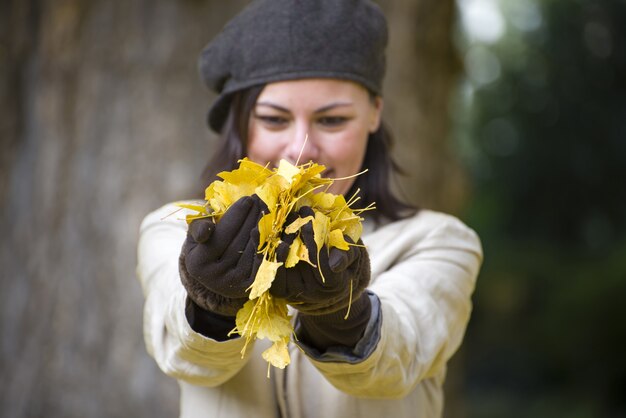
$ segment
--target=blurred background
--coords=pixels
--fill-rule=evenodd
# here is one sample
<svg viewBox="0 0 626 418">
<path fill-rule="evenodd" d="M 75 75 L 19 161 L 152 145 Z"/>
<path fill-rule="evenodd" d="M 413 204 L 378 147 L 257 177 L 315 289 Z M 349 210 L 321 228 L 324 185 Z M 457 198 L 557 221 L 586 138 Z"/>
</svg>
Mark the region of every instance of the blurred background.
<svg viewBox="0 0 626 418">
<path fill-rule="evenodd" d="M 396 135 L 396 157 L 408 173 L 394 185 L 408 199 L 422 206 L 453 213 L 478 231 L 487 254 L 474 297 L 475 307 L 464 344 L 449 366 L 446 417 L 626 417 L 626 302 L 626 92 L 626 0 L 379 0 L 391 24 L 384 116 Z M 4 417 L 173 417 L 179 409 L 177 384 L 162 374 L 145 351 L 142 338 L 142 293 L 135 276 L 137 233 L 143 215 L 165 203 L 195 194 L 204 187 L 200 174 L 217 140 L 204 123 L 212 95 L 201 85 L 195 61 L 201 49 L 248 0 L 1 0 L 0 9 L 0 291 L 0 415 Z"/>
</svg>

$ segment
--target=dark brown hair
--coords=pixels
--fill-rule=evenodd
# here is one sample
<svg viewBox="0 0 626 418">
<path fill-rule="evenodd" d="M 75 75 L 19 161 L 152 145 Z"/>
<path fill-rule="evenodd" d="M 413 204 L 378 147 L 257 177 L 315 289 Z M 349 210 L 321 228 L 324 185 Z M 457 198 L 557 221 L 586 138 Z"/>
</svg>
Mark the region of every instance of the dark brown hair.
<svg viewBox="0 0 626 418">
<path fill-rule="evenodd" d="M 367 172 L 357 177 L 353 185 L 345 196 L 349 198 L 359 190 L 360 199 L 356 206 L 360 208 L 375 202 L 376 210 L 368 211 L 363 214 L 373 219 L 377 222 L 387 219 L 392 221 L 404 218 L 416 212 L 418 208 L 399 199 L 391 192 L 390 183 L 392 174 L 405 174 L 390 154 L 393 144 L 393 138 L 385 124 L 382 123 L 377 131 L 369 135 L 366 152 L 361 170 L 368 168 Z M 238 167 L 238 161 L 245 156 L 247 146 L 249 123 L 249 119 L 255 104 L 265 85 L 260 85 L 234 93 L 232 99 L 228 116 L 223 126 L 218 147 L 203 173 L 203 179 L 207 179 L 211 182 L 217 179 L 216 175 L 222 171 L 230 171 Z"/>
</svg>

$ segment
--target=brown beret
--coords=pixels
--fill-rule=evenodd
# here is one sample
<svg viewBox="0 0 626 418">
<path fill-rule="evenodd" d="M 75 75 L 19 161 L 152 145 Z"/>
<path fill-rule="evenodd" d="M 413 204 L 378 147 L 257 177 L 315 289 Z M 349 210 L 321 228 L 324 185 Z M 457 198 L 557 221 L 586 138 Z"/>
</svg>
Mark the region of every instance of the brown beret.
<svg viewBox="0 0 626 418">
<path fill-rule="evenodd" d="M 228 23 L 221 32 L 203 49 L 199 62 L 201 76 L 208 87 L 220 95 L 209 111 L 208 120 L 211 128 L 219 133 L 228 114 L 232 93 L 257 85 L 273 82 L 306 78 L 336 78 L 358 82 L 375 94 L 381 94 L 385 65 L 385 51 L 388 36 L 386 20 L 379 7 L 370 0 L 255 0 Z"/>
</svg>

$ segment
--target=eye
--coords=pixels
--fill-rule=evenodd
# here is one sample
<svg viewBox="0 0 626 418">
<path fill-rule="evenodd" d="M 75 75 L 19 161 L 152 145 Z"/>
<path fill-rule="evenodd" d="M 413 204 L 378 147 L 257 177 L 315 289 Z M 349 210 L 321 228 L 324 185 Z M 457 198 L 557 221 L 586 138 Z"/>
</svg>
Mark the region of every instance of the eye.
<svg viewBox="0 0 626 418">
<path fill-rule="evenodd" d="M 342 116 L 323 116 L 318 119 L 318 123 L 324 126 L 329 127 L 337 127 L 341 126 L 347 122 L 349 118 Z"/>
<path fill-rule="evenodd" d="M 271 127 L 280 127 L 286 125 L 288 122 L 287 118 L 282 116 L 274 115 L 261 115 L 257 114 L 256 113 L 255 118 L 260 121 L 264 124 Z"/>
</svg>

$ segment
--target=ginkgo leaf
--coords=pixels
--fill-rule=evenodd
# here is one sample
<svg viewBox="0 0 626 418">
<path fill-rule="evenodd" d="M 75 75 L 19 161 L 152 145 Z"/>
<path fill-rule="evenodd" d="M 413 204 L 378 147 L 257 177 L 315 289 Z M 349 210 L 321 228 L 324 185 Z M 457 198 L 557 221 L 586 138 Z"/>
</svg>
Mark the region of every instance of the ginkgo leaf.
<svg viewBox="0 0 626 418">
<path fill-rule="evenodd" d="M 291 323 L 287 317 L 282 315 L 277 311 L 270 311 L 269 315 L 262 315 L 257 331 L 257 338 L 264 338 L 274 342 L 282 340 L 286 336 L 290 336 L 293 330 L 292 329 Z"/>
<path fill-rule="evenodd" d="M 306 216 L 308 217 L 301 218 L 299 217 L 284 229 L 285 233 L 290 234 L 292 234 L 298 232 L 302 226 L 303 226 L 314 219 L 313 216 Z"/>
<path fill-rule="evenodd" d="M 288 268 L 294 267 L 299 261 L 304 261 L 310 264 L 315 267 L 317 266 L 309 260 L 309 252 L 307 248 L 304 244 L 299 236 L 296 237 L 290 246 L 287 258 L 285 262 L 285 267 Z"/>
<path fill-rule="evenodd" d="M 327 238 L 329 223 L 329 218 L 320 212 L 315 212 L 315 217 L 313 221 L 314 240 L 317 246 L 318 253 L 325 242 Z"/>
<path fill-rule="evenodd" d="M 299 255 L 300 248 L 303 244 L 298 236 L 290 245 L 287 257 L 285 261 L 285 268 L 291 268 L 295 266 L 300 260 Z"/>
<path fill-rule="evenodd" d="M 254 300 L 247 301 L 241 309 L 236 313 L 236 324 L 239 334 L 253 335 L 256 338 L 264 338 L 274 342 L 284 343 L 285 348 L 293 331 L 285 300 L 281 299 L 275 299 L 266 293 Z M 287 365 L 289 362 L 289 357 L 283 349 L 278 352 L 268 353 L 266 360 L 270 361 L 272 365 L 279 367 L 280 364 Z M 242 351 L 242 356 L 244 355 L 246 347 L 251 338 L 248 338 Z M 280 348 L 280 344 L 275 348 Z"/>
<path fill-rule="evenodd" d="M 344 238 L 342 231 L 338 229 L 335 229 L 330 232 L 328 242 L 328 246 L 337 248 L 345 251 L 349 250 L 349 244 Z"/>
<path fill-rule="evenodd" d="M 320 208 L 325 209 L 331 209 L 334 205 L 336 200 L 336 196 L 329 193 L 324 192 L 320 192 L 313 195 L 312 198 L 314 205 Z"/>
<path fill-rule="evenodd" d="M 267 177 L 272 176 L 272 170 L 270 170 L 264 166 L 258 164 L 246 158 L 239 161 L 239 166 L 237 169 L 227 172 L 221 172 L 216 175 L 230 184 L 252 185 L 254 184 L 258 185 L 263 183 Z"/>
<path fill-rule="evenodd" d="M 362 225 L 360 221 L 351 219 L 353 220 L 341 221 L 334 224 L 333 225 L 334 228 L 341 229 L 343 233 L 352 239 L 352 241 L 356 243 L 360 238 L 362 234 Z"/>
<path fill-rule="evenodd" d="M 251 160 L 246 157 L 242 158 L 244 159 L 239 160 L 239 169 L 247 169 L 256 173 L 263 176 L 269 176 L 274 172 L 265 166 L 259 164 Z"/>
<path fill-rule="evenodd" d="M 270 237 L 274 232 L 273 226 L 275 219 L 275 212 L 271 212 L 262 216 L 258 223 L 259 235 L 259 244 L 257 250 L 261 250 L 261 249 L 266 243 Z"/>
<path fill-rule="evenodd" d="M 198 212 L 201 214 L 208 214 L 208 212 L 206 206 L 206 201 L 182 201 L 173 203 L 177 206 Z"/>
<path fill-rule="evenodd" d="M 317 267 L 316 263 L 312 262 L 310 259 L 309 250 L 304 244 L 301 240 L 299 236 L 298 238 L 297 236 L 296 241 L 300 241 L 301 245 L 299 246 L 297 255 L 300 260 L 306 262 L 312 266 Z"/>
<path fill-rule="evenodd" d="M 197 219 L 200 219 L 209 217 L 212 215 L 207 215 L 199 214 L 195 215 L 187 214 L 185 218 L 187 224 L 189 224 L 193 221 Z"/>
<path fill-rule="evenodd" d="M 262 357 L 273 366 L 278 368 L 283 369 L 290 364 L 290 358 L 287 346 L 288 340 L 281 340 L 273 343 L 271 347 L 262 352 Z"/>
<path fill-rule="evenodd" d="M 231 331 L 246 339 L 242 351 L 242 358 L 250 342 L 260 338 L 271 340 L 274 344 L 261 355 L 273 366 L 283 368 L 290 362 L 288 344 L 293 333 L 293 329 L 285 300 L 275 298 L 268 292 L 278 270 L 283 264 L 276 259 L 276 253 L 283 233 L 297 234 L 289 248 L 284 268 L 292 268 L 301 260 L 318 268 L 319 252 L 324 245 L 348 251 L 350 245 L 345 239 L 344 234 L 357 243 L 362 231 L 360 212 L 371 208 L 353 210 L 352 205 L 358 200 L 357 193 L 347 201 L 343 196 L 325 192 L 334 181 L 320 176 L 326 167 L 311 162 L 300 165 L 294 165 L 285 160 L 281 160 L 278 167 L 272 169 L 243 158 L 235 170 L 218 173 L 219 180 L 215 181 L 205 188 L 205 202 L 184 202 L 184 207 L 197 213 L 186 217 L 188 222 L 194 219 L 210 216 L 218 223 L 229 207 L 242 197 L 257 194 L 267 207 L 269 212 L 262 215 L 258 223 L 259 237 L 258 252 L 263 258 L 250 288 L 249 299 L 237 313 L 235 330 Z M 312 222 L 314 239 L 318 250 L 317 254 L 311 254 L 298 233 L 307 222 Z M 296 213 L 302 206 L 309 206 L 315 215 L 298 219 L 286 226 L 286 219 L 290 213 Z"/>
<path fill-rule="evenodd" d="M 253 325 L 251 322 L 251 319 L 255 310 L 256 301 L 252 300 L 248 300 L 243 306 L 236 314 L 236 330 L 241 334 L 245 332 L 249 332 Z"/>
<path fill-rule="evenodd" d="M 318 183 L 321 184 L 329 184 L 328 179 L 321 179 L 320 174 L 325 170 L 325 166 L 321 165 L 312 165 L 305 169 L 300 169 L 300 172 L 294 176 L 292 181 L 293 187 L 300 188 L 305 188 L 316 187 Z"/>
<path fill-rule="evenodd" d="M 255 188 L 255 192 L 267 206 L 270 211 L 274 211 L 277 207 L 277 203 L 281 190 L 281 186 L 278 182 L 274 181 L 269 181 Z"/>
<path fill-rule="evenodd" d="M 300 173 L 301 169 L 293 165 L 284 159 L 280 159 L 279 166 L 276 173 L 286 179 L 291 184 L 296 175 Z"/>
<path fill-rule="evenodd" d="M 276 275 L 276 271 L 284 263 L 267 260 L 269 259 L 264 258 L 256 274 L 254 281 L 250 287 L 251 291 L 249 297 L 251 299 L 257 298 L 271 287 L 271 285 Z"/>
</svg>

